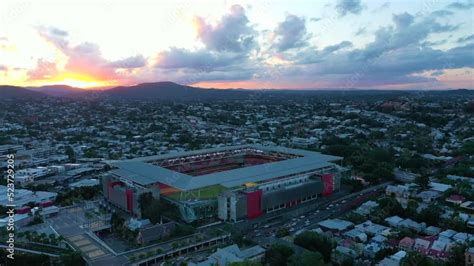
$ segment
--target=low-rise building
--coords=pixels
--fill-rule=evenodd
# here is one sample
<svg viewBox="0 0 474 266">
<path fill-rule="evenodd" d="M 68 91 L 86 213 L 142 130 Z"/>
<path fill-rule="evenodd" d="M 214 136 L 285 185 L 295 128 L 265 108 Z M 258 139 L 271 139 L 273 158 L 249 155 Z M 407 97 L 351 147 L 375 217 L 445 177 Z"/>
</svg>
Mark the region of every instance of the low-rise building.
<svg viewBox="0 0 474 266">
<path fill-rule="evenodd" d="M 175 228 L 176 224 L 175 222 L 168 222 L 168 223 L 152 225 L 147 226 L 139 229 L 139 231 L 137 237 L 137 242 L 142 244 L 144 243 L 148 243 L 153 241 L 162 239 L 171 235 L 171 234 Z"/>
<path fill-rule="evenodd" d="M 474 247 L 470 247 L 472 248 L 468 248 L 465 253 L 465 265 L 468 266 L 474 266 Z"/>
<path fill-rule="evenodd" d="M 217 251 L 210 255 L 207 260 L 197 263 L 188 263 L 188 265 L 193 266 L 204 266 L 223 265 L 227 265 L 231 263 L 240 262 L 247 261 L 245 260 L 252 261 L 259 261 L 264 257 L 265 249 L 258 245 L 253 247 L 242 250 L 235 244 L 233 245 L 222 248 L 218 248 Z"/>
<path fill-rule="evenodd" d="M 457 205 L 461 205 L 465 200 L 465 198 L 463 196 L 454 194 L 455 195 L 452 195 L 447 198 L 446 197 L 446 202 L 449 202 Z"/>
<path fill-rule="evenodd" d="M 398 266 L 400 265 L 402 260 L 407 254 L 406 252 L 402 250 L 403 251 L 398 251 L 398 252 L 390 256 L 385 258 L 376 265 L 380 266 Z"/>
<path fill-rule="evenodd" d="M 379 205 L 377 202 L 373 201 L 367 201 L 357 208 L 354 212 L 358 214 L 366 216 L 370 214 L 372 211 L 372 210 L 376 209 Z"/>
<path fill-rule="evenodd" d="M 345 220 L 335 219 L 329 219 L 319 222 L 318 224 L 323 230 L 324 231 L 330 231 L 336 233 L 345 231 L 349 229 L 353 228 L 354 224 L 351 222 Z"/>
<path fill-rule="evenodd" d="M 399 244 L 399 248 L 404 250 L 407 251 L 412 249 L 414 244 L 415 244 L 415 240 L 409 237 L 404 237 L 404 238 L 400 240 Z"/>
</svg>

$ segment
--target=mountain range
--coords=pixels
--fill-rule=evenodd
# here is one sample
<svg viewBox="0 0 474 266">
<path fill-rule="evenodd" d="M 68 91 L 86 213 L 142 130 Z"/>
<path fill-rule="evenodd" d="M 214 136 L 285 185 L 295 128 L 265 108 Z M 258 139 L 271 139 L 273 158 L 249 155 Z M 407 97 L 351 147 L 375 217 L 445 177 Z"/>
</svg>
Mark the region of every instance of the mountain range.
<svg viewBox="0 0 474 266">
<path fill-rule="evenodd" d="M 73 87 L 65 85 L 46 85 L 48 86 L 34 87 L 26 87 L 26 89 L 52 96 L 64 96 L 83 92 L 86 90 L 82 89 Z"/>
<path fill-rule="evenodd" d="M 97 97 L 102 97 L 120 100 L 120 99 L 139 100 L 189 100 L 228 99 L 246 98 L 251 94 L 252 90 L 234 89 L 209 89 L 187 86 L 165 81 L 166 82 L 144 83 L 132 86 L 119 86 L 105 90 L 97 89 L 91 89 L 87 90 L 64 85 L 54 85 L 38 87 L 34 87 L 0 86 L 0 97 L 4 99 L 9 98 L 28 98 L 45 96 L 66 97 L 85 97 L 93 95 Z"/>
<path fill-rule="evenodd" d="M 239 89 L 209 89 L 182 85 L 167 81 L 163 82 L 146 83 L 130 86 L 120 86 L 107 89 L 102 88 L 90 89 L 82 89 L 64 85 L 53 85 L 38 87 L 23 87 L 4 85 L 0 85 L 0 99 L 36 99 L 44 97 L 92 98 L 104 98 L 116 100 L 162 100 L 181 101 L 196 100 L 245 99 L 254 98 L 262 96 L 273 96 L 285 99 L 288 95 L 304 97 L 311 95 L 316 95 L 330 97 L 337 95 L 344 95 L 349 92 L 351 94 L 357 93 L 362 95 L 373 92 L 373 90 L 345 89 L 317 90 L 261 90 Z M 438 94 L 466 94 L 472 96 L 474 91 L 462 89 L 457 90 L 435 91 L 431 93 Z M 411 90 L 385 91 L 381 90 L 376 94 L 392 94 L 396 95 L 416 92 Z"/>
</svg>

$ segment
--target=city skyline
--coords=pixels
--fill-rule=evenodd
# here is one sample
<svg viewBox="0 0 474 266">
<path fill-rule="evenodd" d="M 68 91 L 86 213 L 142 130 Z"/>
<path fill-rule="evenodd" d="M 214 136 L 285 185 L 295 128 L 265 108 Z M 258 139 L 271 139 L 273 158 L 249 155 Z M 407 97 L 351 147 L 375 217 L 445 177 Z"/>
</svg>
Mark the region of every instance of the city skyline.
<svg viewBox="0 0 474 266">
<path fill-rule="evenodd" d="M 474 46 L 473 1 L 421 1 L 413 2 L 401 1 L 391 2 L 344 0 L 340 1 L 295 1 L 263 1 L 255 4 L 250 1 L 202 1 L 200 6 L 187 1 L 161 2 L 144 1 L 139 5 L 126 1 L 37 1 L 33 3 L 6 1 L 0 4 L 0 78 L 3 85 L 32 86 L 63 84 L 82 88 L 126 85 L 167 80 L 188 85 L 217 88 L 288 89 L 351 88 L 386 89 L 442 89 L 473 88 Z"/>
</svg>

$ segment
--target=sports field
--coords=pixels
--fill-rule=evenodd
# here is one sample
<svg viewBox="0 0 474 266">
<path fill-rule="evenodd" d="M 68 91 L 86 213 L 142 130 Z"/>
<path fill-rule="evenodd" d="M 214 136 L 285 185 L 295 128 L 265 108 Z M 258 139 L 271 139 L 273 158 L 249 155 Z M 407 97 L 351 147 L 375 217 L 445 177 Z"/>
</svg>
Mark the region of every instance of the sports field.
<svg viewBox="0 0 474 266">
<path fill-rule="evenodd" d="M 217 196 L 221 193 L 226 190 L 226 188 L 220 185 L 213 185 L 215 186 L 211 186 L 199 189 L 186 192 L 178 192 L 171 194 L 165 196 L 175 200 L 179 200 L 198 199 L 202 199 L 217 198 Z"/>
</svg>

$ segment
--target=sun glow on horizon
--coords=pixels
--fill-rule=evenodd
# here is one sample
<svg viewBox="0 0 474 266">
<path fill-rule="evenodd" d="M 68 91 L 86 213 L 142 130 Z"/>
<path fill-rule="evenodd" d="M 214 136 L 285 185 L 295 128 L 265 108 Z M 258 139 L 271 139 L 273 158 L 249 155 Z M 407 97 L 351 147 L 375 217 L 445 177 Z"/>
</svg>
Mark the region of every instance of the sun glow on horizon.
<svg viewBox="0 0 474 266">
<path fill-rule="evenodd" d="M 84 75 L 75 73 L 65 73 L 53 78 L 44 81 L 44 85 L 65 85 L 73 87 L 85 89 L 99 87 L 103 87 L 117 85 L 119 84 L 116 81 L 102 80 Z"/>
</svg>

